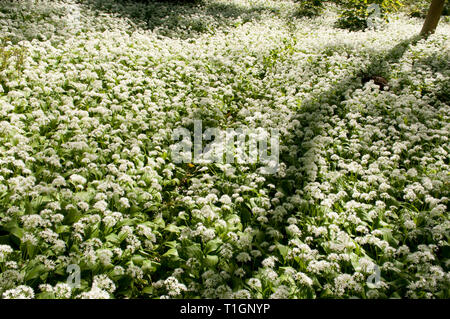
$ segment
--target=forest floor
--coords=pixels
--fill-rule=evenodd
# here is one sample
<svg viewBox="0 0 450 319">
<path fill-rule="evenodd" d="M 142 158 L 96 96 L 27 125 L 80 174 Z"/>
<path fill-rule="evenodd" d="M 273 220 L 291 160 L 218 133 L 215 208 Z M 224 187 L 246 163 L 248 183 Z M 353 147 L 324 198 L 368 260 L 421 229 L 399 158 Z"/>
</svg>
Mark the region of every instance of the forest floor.
<svg viewBox="0 0 450 319">
<path fill-rule="evenodd" d="M 450 298 L 450 225 L 449 214 L 450 21 L 442 19 L 435 34 L 426 39 L 416 38 L 424 21 L 401 13 L 390 16 L 390 22 L 373 30 L 351 32 L 335 27 L 339 9 L 331 5 L 317 18 L 298 17 L 293 1 L 208 0 L 203 6 L 87 0 L 0 1 L 0 295 L 4 298 L 193 298 L 385 298 L 389 297 Z M 198 147 L 193 133 L 200 122 L 203 130 L 214 127 L 223 142 L 228 132 L 244 128 L 250 132 L 247 144 L 270 137 L 271 162 L 255 161 L 209 162 L 196 159 L 180 164 L 173 155 L 176 147 Z M 176 129 L 192 134 L 181 145 L 173 138 Z M 71 270 L 80 271 L 80 285 L 68 277 Z M 388 83 L 377 85 L 377 76 Z"/>
</svg>

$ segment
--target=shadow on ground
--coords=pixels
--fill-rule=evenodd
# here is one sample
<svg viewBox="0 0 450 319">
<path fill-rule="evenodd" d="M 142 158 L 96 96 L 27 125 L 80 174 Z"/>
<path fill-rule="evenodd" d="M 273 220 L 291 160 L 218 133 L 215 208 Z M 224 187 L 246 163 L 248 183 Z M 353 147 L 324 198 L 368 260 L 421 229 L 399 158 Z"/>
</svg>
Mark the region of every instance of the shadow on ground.
<svg viewBox="0 0 450 319">
<path fill-rule="evenodd" d="M 197 36 L 203 33 L 212 33 L 215 29 L 220 28 L 234 27 L 247 22 L 254 21 L 259 21 L 264 18 L 264 13 L 279 13 L 276 9 L 266 6 L 253 6 L 249 8 L 237 5 L 233 3 L 215 3 L 217 2 L 199 4 L 186 2 L 178 3 L 171 3 L 164 1 L 140 1 L 130 0 L 126 1 L 110 0 L 84 0 L 79 2 L 84 5 L 92 11 L 99 13 L 104 13 L 113 14 L 127 19 L 135 25 L 141 28 L 157 31 L 161 35 L 177 38 L 189 38 Z"/>
<path fill-rule="evenodd" d="M 307 100 L 303 101 L 302 105 L 294 119 L 299 121 L 302 134 L 293 133 L 287 139 L 288 143 L 279 142 L 285 147 L 285 151 L 280 151 L 280 163 L 285 163 L 287 167 L 294 167 L 303 173 L 288 179 L 274 175 L 267 178 L 266 183 L 275 185 L 274 192 L 281 190 L 288 197 L 282 197 L 278 206 L 285 204 L 291 205 L 288 196 L 296 194 L 296 189 L 303 189 L 310 181 L 308 177 L 308 164 L 300 160 L 309 154 L 307 158 L 314 158 L 316 153 L 313 140 L 323 134 L 326 129 L 320 124 L 328 122 L 331 118 L 344 119 L 352 111 L 343 103 L 357 90 L 364 86 L 363 77 L 381 76 L 390 81 L 390 68 L 385 66 L 398 62 L 409 48 L 420 40 L 420 37 L 413 37 L 399 43 L 383 56 L 364 67 L 357 73 L 344 79 L 338 84 L 326 91 Z M 295 216 L 299 221 L 299 225 L 308 220 L 308 224 L 315 223 L 314 216 L 307 216 L 306 212 L 313 214 L 317 213 L 317 205 L 308 205 L 304 207 L 293 207 L 292 212 L 288 212 L 288 216 Z M 280 244 L 284 246 L 288 246 L 286 230 L 287 224 L 285 220 L 269 219 L 269 227 L 264 233 L 265 240 L 269 242 L 273 241 L 270 234 L 274 229 L 282 234 L 284 239 Z M 313 242 L 311 247 L 318 250 L 322 254 L 326 254 L 322 246 Z M 374 253 L 371 257 L 375 260 L 377 256 Z M 337 106 L 331 110 L 329 105 Z M 275 194 L 271 194 L 270 198 L 275 198 Z M 385 273 L 386 278 L 392 275 Z M 261 227 L 255 224 L 255 228 Z"/>
</svg>

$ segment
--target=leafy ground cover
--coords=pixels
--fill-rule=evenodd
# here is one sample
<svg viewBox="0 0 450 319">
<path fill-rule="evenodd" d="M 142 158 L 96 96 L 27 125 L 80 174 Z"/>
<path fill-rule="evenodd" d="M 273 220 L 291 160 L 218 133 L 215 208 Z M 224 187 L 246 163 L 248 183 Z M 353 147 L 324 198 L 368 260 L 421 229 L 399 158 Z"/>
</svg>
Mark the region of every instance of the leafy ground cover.
<svg viewBox="0 0 450 319">
<path fill-rule="evenodd" d="M 424 21 L 399 12 L 376 30 L 352 32 L 334 27 L 339 8 L 329 3 L 318 18 L 299 17 L 294 1 L 206 1 L 202 6 L 87 0 L 0 1 L 0 6 L 0 165 L 0 295 L 4 298 L 345 298 L 449 298 L 449 164 L 450 24 L 444 19 L 435 34 L 426 39 L 416 38 Z M 171 134 L 177 126 L 192 129 L 194 120 L 202 120 L 204 127 L 237 128 L 241 126 L 280 130 L 279 172 L 264 175 L 259 164 L 174 164 L 170 156 Z M 79 288 L 67 285 L 67 266 L 77 264 L 82 274 Z M 382 90 L 370 77 L 383 77 L 389 84 Z M 379 280 L 371 280 L 378 270 Z"/>
</svg>

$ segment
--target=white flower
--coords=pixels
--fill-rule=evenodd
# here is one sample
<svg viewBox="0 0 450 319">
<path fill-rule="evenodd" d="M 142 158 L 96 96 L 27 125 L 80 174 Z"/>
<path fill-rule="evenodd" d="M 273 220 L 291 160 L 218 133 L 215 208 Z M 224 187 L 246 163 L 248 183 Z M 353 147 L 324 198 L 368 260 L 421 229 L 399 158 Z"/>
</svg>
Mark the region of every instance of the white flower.
<svg viewBox="0 0 450 319">
<path fill-rule="evenodd" d="M 67 283 L 57 283 L 53 289 L 53 293 L 54 292 L 56 298 L 65 299 L 67 299 L 71 297 L 72 289 Z"/>
<path fill-rule="evenodd" d="M 5 299 L 33 299 L 34 297 L 34 292 L 32 288 L 28 286 L 22 285 L 20 285 L 13 289 L 10 289 L 4 292 L 2 296 Z"/>
<path fill-rule="evenodd" d="M 410 230 L 416 228 L 416 226 L 415 222 L 411 220 L 408 220 L 404 222 L 404 226 L 405 228 Z"/>
<path fill-rule="evenodd" d="M 112 294 L 116 289 L 116 287 L 113 281 L 104 274 L 100 275 L 98 275 L 94 276 L 93 282 L 92 286 L 95 287 L 100 288 L 98 289 L 104 290 Z"/>
<path fill-rule="evenodd" d="M 121 198 L 120 198 L 119 202 L 121 206 L 125 208 L 129 208 L 130 207 L 129 200 L 127 198 L 123 197 Z"/>
<path fill-rule="evenodd" d="M 107 208 L 108 205 L 106 201 L 105 200 L 101 200 L 97 202 L 96 202 L 93 207 L 95 209 L 99 210 L 101 212 L 105 212 Z"/>
<path fill-rule="evenodd" d="M 113 252 L 111 250 L 105 249 L 101 249 L 96 251 L 99 260 L 102 265 L 107 266 L 111 264 L 111 260 L 113 256 Z"/>
<path fill-rule="evenodd" d="M 310 287 L 311 287 L 313 283 L 312 279 L 307 276 L 307 275 L 302 272 L 297 272 L 294 276 L 295 280 L 302 285 L 304 285 Z"/>
<path fill-rule="evenodd" d="M 288 287 L 284 285 L 281 285 L 277 287 L 275 292 L 272 294 L 270 296 L 271 299 L 285 299 L 289 298 L 289 296 L 290 292 Z"/>
<path fill-rule="evenodd" d="M 236 260 L 240 262 L 245 262 L 243 263 L 251 261 L 251 258 L 249 254 L 245 252 L 242 252 L 240 253 L 236 256 Z"/>
<path fill-rule="evenodd" d="M 93 286 L 90 291 L 86 292 L 84 292 L 78 295 L 77 298 L 82 299 L 110 299 L 110 296 L 108 292 L 99 288 L 100 287 L 94 286 Z"/>
<path fill-rule="evenodd" d="M 259 279 L 255 278 L 252 278 L 248 280 L 248 285 L 253 288 L 256 289 L 261 289 L 262 287 L 261 281 Z"/>
<path fill-rule="evenodd" d="M 0 260 L 4 260 L 6 257 L 7 256 L 13 252 L 13 249 L 8 245 L 0 245 Z"/>
<path fill-rule="evenodd" d="M 244 289 L 237 291 L 233 294 L 233 298 L 238 299 L 251 299 L 251 293 L 247 290 Z"/>
<path fill-rule="evenodd" d="M 265 267 L 270 268 L 274 268 L 275 266 L 275 262 L 279 260 L 275 257 L 273 256 L 269 256 L 271 257 L 268 257 L 262 261 L 262 265 Z"/>
<path fill-rule="evenodd" d="M 172 276 L 164 280 L 164 284 L 168 292 L 168 295 L 172 297 L 179 296 L 182 292 L 187 290 L 186 286 L 183 284 L 179 283 L 177 278 Z"/>
<path fill-rule="evenodd" d="M 231 205 L 232 203 L 232 202 L 231 198 L 227 195 L 222 195 L 220 199 L 220 202 L 226 205 Z"/>
<path fill-rule="evenodd" d="M 87 182 L 86 178 L 83 177 L 83 176 L 76 174 L 72 174 L 69 179 L 74 183 L 76 184 L 80 184 L 82 185 L 86 183 Z"/>
<path fill-rule="evenodd" d="M 287 232 L 292 236 L 301 236 L 301 232 L 297 225 L 292 224 L 287 227 L 286 228 Z"/>
</svg>

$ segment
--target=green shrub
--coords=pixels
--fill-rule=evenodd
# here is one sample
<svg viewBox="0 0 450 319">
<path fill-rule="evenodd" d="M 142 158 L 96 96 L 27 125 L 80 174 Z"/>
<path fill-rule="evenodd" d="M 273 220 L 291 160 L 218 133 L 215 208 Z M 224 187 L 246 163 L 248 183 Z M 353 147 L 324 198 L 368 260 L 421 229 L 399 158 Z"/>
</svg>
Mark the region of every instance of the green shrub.
<svg viewBox="0 0 450 319">
<path fill-rule="evenodd" d="M 297 17 L 298 16 L 305 17 L 312 17 L 317 16 L 321 14 L 324 8 L 323 1 L 319 0 L 305 0 L 301 1 L 296 1 L 299 2 L 296 12 Z"/>
<path fill-rule="evenodd" d="M 427 14 L 428 10 L 430 6 L 430 1 L 428 0 L 404 0 L 405 7 L 405 11 L 412 17 L 425 18 Z M 444 5 L 444 9 L 442 14 L 445 16 L 450 14 L 450 1 L 446 1 Z"/>
<path fill-rule="evenodd" d="M 450 1 L 446 1 L 444 5 L 444 7 L 442 15 L 449 16 L 450 14 Z"/>
<path fill-rule="evenodd" d="M 369 25 L 368 21 L 373 18 L 378 19 L 387 20 L 388 14 L 397 10 L 402 5 L 402 1 L 398 0 L 346 0 L 341 3 L 343 7 L 343 11 L 337 23 L 337 26 L 343 28 L 348 29 L 353 31 L 366 29 Z M 378 9 L 371 10 L 372 6 L 377 4 Z"/>
<path fill-rule="evenodd" d="M 10 44 L 9 39 L 4 38 L 0 40 L 0 83 L 3 87 L 8 80 L 11 80 L 11 77 L 19 76 L 22 70 L 25 57 L 24 49 L 20 48 L 11 48 L 7 45 Z M 11 75 L 10 69 L 11 63 L 14 70 Z"/>
</svg>

